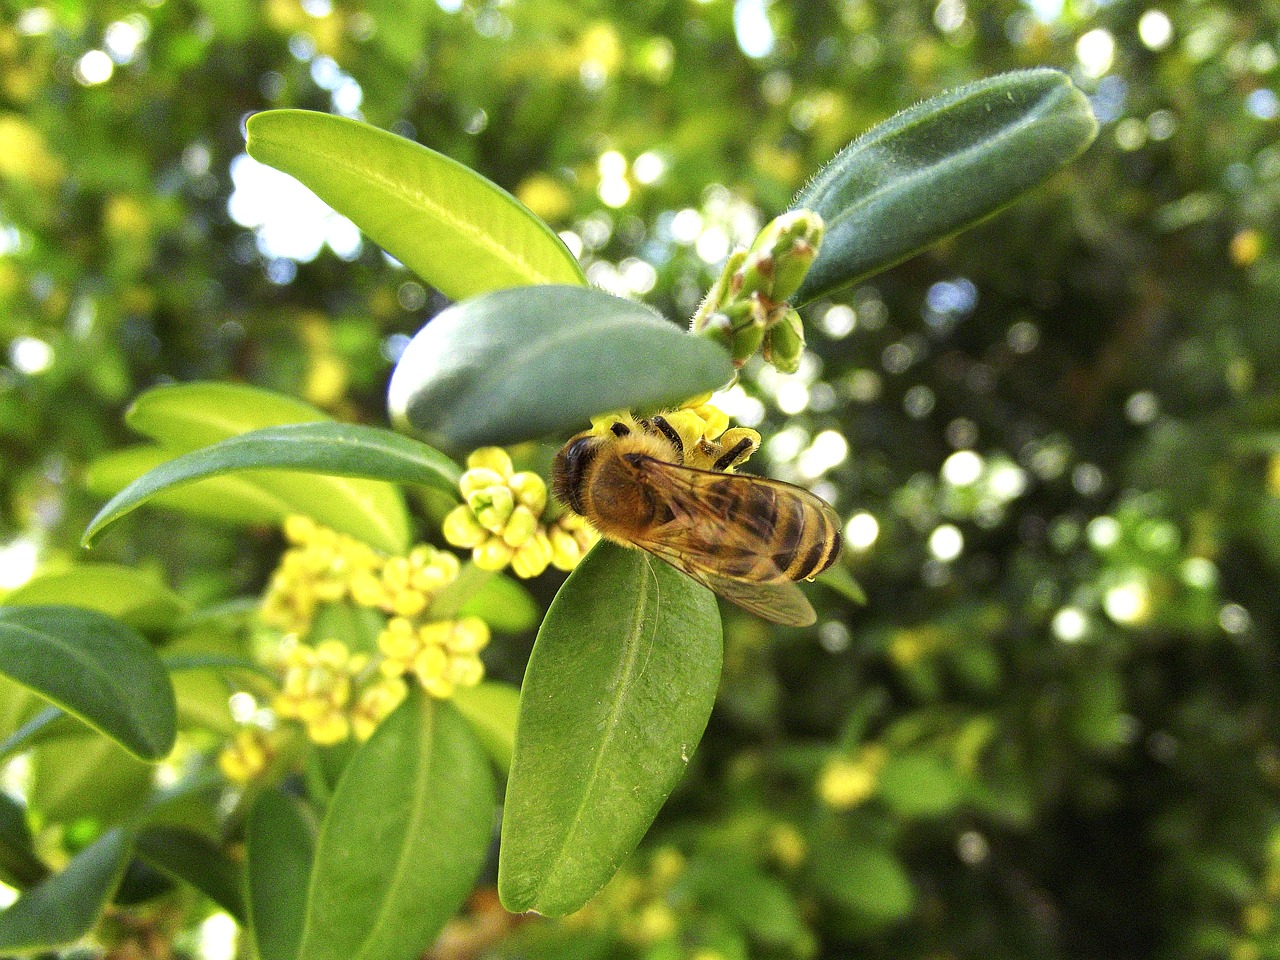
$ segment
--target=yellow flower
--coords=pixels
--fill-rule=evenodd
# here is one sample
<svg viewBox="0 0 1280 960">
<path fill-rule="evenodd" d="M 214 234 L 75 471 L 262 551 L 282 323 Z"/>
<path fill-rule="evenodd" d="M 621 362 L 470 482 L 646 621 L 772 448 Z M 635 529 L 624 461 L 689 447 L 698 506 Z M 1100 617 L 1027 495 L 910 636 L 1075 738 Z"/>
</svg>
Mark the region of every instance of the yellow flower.
<svg viewBox="0 0 1280 960">
<path fill-rule="evenodd" d="M 849 810 L 859 805 L 872 796 L 878 784 L 879 773 L 887 758 L 887 752 L 879 745 L 866 745 L 855 760 L 842 756 L 833 757 L 826 765 L 818 779 L 818 792 L 823 802 L 833 809 L 839 811 Z"/>
<path fill-rule="evenodd" d="M 232 784 L 245 785 L 252 781 L 267 768 L 274 752 L 265 732 L 256 727 L 245 727 L 237 731 L 235 738 L 220 753 L 217 760 L 219 768 Z"/>
<path fill-rule="evenodd" d="M 487 447 L 475 451 L 468 459 L 468 468 L 460 478 L 459 486 L 464 502 L 445 516 L 442 526 L 443 537 L 450 545 L 472 550 L 472 561 L 483 570 L 500 571 L 510 564 L 518 577 L 527 578 L 541 574 L 551 562 L 552 547 L 540 518 L 547 505 L 548 495 L 545 481 L 533 472 L 515 472 L 509 455 L 499 447 Z"/>
<path fill-rule="evenodd" d="M 351 713 L 351 725 L 355 738 L 362 742 L 370 737 L 377 727 L 407 696 L 408 689 L 403 679 L 397 676 L 383 678 L 374 682 L 363 691 Z"/>
</svg>

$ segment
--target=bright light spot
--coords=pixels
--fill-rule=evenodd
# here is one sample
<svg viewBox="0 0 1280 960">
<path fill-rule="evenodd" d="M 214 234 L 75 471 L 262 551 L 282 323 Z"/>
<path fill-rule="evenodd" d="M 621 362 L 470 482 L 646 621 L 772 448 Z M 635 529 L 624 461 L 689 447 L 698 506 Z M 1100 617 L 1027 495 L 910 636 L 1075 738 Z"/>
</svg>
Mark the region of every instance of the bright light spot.
<svg viewBox="0 0 1280 960">
<path fill-rule="evenodd" d="M 1162 11 L 1155 9 L 1151 9 L 1144 12 L 1138 20 L 1138 34 L 1143 44 L 1148 48 L 1154 51 L 1159 51 L 1168 47 L 1172 39 L 1173 31 L 1172 24 L 1168 16 Z"/>
<path fill-rule="evenodd" d="M 848 335 L 855 329 L 857 318 L 855 311 L 847 305 L 835 305 L 825 311 L 819 319 L 819 324 L 825 333 L 833 339 L 840 339 Z"/>
<path fill-rule="evenodd" d="M 1016 498 L 1025 492 L 1027 484 L 1027 474 L 1022 468 L 1010 462 L 1006 461 L 997 465 L 991 470 L 987 480 L 988 488 L 993 495 L 1006 502 Z"/>
<path fill-rule="evenodd" d="M 775 434 L 766 441 L 765 445 L 766 453 L 774 463 L 781 463 L 793 461 L 810 439 L 809 432 L 798 426 L 791 426 Z"/>
<path fill-rule="evenodd" d="M 109 25 L 104 34 L 104 45 L 108 54 L 115 63 L 122 64 L 130 63 L 135 58 L 144 36 L 142 30 L 136 22 L 128 21 L 116 21 Z"/>
<path fill-rule="evenodd" d="M 456 13 L 462 8 L 462 0 L 436 0 L 438 7 L 443 11 L 447 13 Z"/>
<path fill-rule="evenodd" d="M 609 150 L 600 155 L 597 166 L 600 176 L 604 179 L 617 179 L 625 176 L 627 168 L 627 160 L 623 154 L 615 150 Z"/>
<path fill-rule="evenodd" d="M 988 842 L 982 834 L 974 830 L 968 830 L 961 834 L 957 839 L 956 843 L 957 853 L 962 862 L 970 866 L 975 866 L 985 861 L 989 857 L 990 849 Z"/>
<path fill-rule="evenodd" d="M 1210 560 L 1203 557 L 1191 557 L 1183 562 L 1180 569 L 1181 578 L 1189 586 L 1200 589 L 1210 589 L 1217 583 L 1217 566 Z"/>
<path fill-rule="evenodd" d="M 1106 74 L 1113 64 L 1115 52 L 1115 40 L 1106 29 L 1098 28 L 1083 34 L 1076 43 L 1076 55 L 1086 76 L 1096 79 Z"/>
<path fill-rule="evenodd" d="M 1128 398 L 1125 405 L 1125 413 L 1130 422 L 1139 425 L 1150 423 L 1159 413 L 1159 404 L 1155 395 L 1150 391 L 1139 391 Z"/>
<path fill-rule="evenodd" d="M 36 6 L 25 10 L 18 16 L 16 23 L 16 31 L 21 35 L 31 36 L 42 35 L 48 32 L 53 26 L 53 16 L 48 8 Z"/>
<path fill-rule="evenodd" d="M 29 582 L 35 574 L 38 560 L 38 548 L 36 543 L 30 539 L 20 538 L 0 547 L 0 589 L 15 589 Z"/>
<path fill-rule="evenodd" d="M 1089 541 L 1095 548 L 1104 550 L 1113 546 L 1119 541 L 1121 530 L 1119 523 L 1113 518 L 1109 516 L 1100 516 L 1093 519 L 1087 526 L 1086 531 Z"/>
<path fill-rule="evenodd" d="M 735 33 L 739 47 L 745 55 L 754 59 L 762 58 L 773 52 L 775 44 L 775 36 L 767 15 L 767 0 L 736 0 L 733 17 Z"/>
<path fill-rule="evenodd" d="M 238 934 L 238 928 L 234 920 L 224 912 L 218 912 L 210 916 L 199 927 L 199 950 L 204 960 L 231 960 L 235 957 Z"/>
<path fill-rule="evenodd" d="M 662 177 L 666 170 L 666 162 L 659 154 L 648 150 L 636 158 L 633 165 L 633 176 L 639 183 L 647 185 L 655 182 Z"/>
<path fill-rule="evenodd" d="M 703 219 L 701 215 L 697 210 L 690 208 L 685 208 L 676 213 L 672 220 L 670 229 L 673 237 L 676 241 L 685 244 L 693 243 L 702 233 Z"/>
<path fill-rule="evenodd" d="M 788 379 L 778 385 L 775 398 L 779 411 L 789 415 L 795 415 L 805 410 L 808 406 L 810 398 L 809 387 L 798 379 Z"/>
<path fill-rule="evenodd" d="M 330 15 L 333 9 L 331 0 L 301 0 L 301 5 L 304 11 L 310 16 L 317 19 L 321 19 Z"/>
<path fill-rule="evenodd" d="M 0 256 L 4 256 L 12 253 L 18 250 L 22 243 L 22 236 L 18 229 L 14 226 L 0 223 Z"/>
<path fill-rule="evenodd" d="M 940 561 L 949 562 L 956 559 L 963 552 L 964 540 L 961 531 L 952 524 L 944 524 L 936 528 L 930 536 L 928 547 L 934 557 Z"/>
<path fill-rule="evenodd" d="M 631 194 L 631 189 L 627 180 L 621 178 L 603 179 L 596 190 L 602 202 L 612 208 L 619 208 L 623 206 L 629 201 Z"/>
<path fill-rule="evenodd" d="M 850 517 L 846 525 L 845 532 L 848 545 L 855 550 L 864 551 L 870 548 L 876 541 L 879 535 L 880 529 L 879 523 L 874 516 L 866 512 L 859 512 Z"/>
<path fill-rule="evenodd" d="M 87 52 L 80 58 L 75 67 L 75 75 L 78 82 L 86 86 L 97 85 L 105 82 L 111 78 L 114 68 L 114 64 L 110 56 L 104 51 L 95 49 Z"/>
<path fill-rule="evenodd" d="M 1059 610 L 1053 618 L 1052 627 L 1055 636 L 1060 640 L 1067 643 L 1074 643 L 1083 638 L 1088 628 L 1088 619 L 1082 610 L 1072 605 Z"/>
<path fill-rule="evenodd" d="M 11 365 L 20 372 L 27 375 L 36 375 L 45 371 L 51 366 L 54 356 L 53 348 L 43 340 L 28 336 L 19 336 L 10 343 L 9 356 Z"/>
<path fill-rule="evenodd" d="M 336 110 L 345 115 L 355 114 L 363 102 L 363 91 L 358 82 L 351 77 L 345 75 L 342 80 L 332 94 L 331 99 Z"/>
<path fill-rule="evenodd" d="M 848 443 L 841 434 L 833 430 L 825 430 L 818 434 L 807 449 L 798 457 L 797 470 L 807 479 L 816 479 L 829 470 L 844 462 L 848 455 Z"/>
<path fill-rule="evenodd" d="M 1108 616 L 1118 624 L 1127 625 L 1140 623 L 1147 618 L 1150 608 L 1150 597 L 1148 588 L 1143 581 L 1135 580 L 1110 588 L 1104 595 L 1103 606 Z"/>
<path fill-rule="evenodd" d="M 696 242 L 695 249 L 700 259 L 709 264 L 717 264 L 727 256 L 730 245 L 730 239 L 722 227 L 714 225 L 702 231 Z"/>
<path fill-rule="evenodd" d="M 1061 17 L 1064 6 L 1064 0 L 1023 0 L 1030 8 L 1037 19 L 1045 23 L 1050 23 Z"/>
<path fill-rule="evenodd" d="M 628 288 L 635 294 L 644 294 L 650 292 L 656 284 L 657 278 L 657 272 L 651 264 L 639 258 L 630 257 L 623 260 L 619 265 L 619 270 Z"/>
<path fill-rule="evenodd" d="M 948 483 L 954 486 L 967 486 L 977 481 L 982 474 L 984 466 L 984 459 L 972 450 L 960 450 L 949 456 L 943 464 L 941 470 L 942 478 Z"/>
<path fill-rule="evenodd" d="M 576 259 L 581 257 L 584 249 L 583 241 L 581 236 L 575 232 L 566 230 L 559 233 L 558 236 Z"/>
<path fill-rule="evenodd" d="M 1223 606 L 1219 613 L 1219 624 L 1225 632 L 1235 635 L 1243 634 L 1249 630 L 1252 624 L 1252 618 L 1246 609 L 1239 604 L 1231 603 Z"/>
<path fill-rule="evenodd" d="M 240 691 L 231 695 L 229 699 L 229 707 L 231 715 L 235 722 L 241 724 L 247 723 L 251 720 L 258 708 L 257 702 L 253 695 L 244 691 Z"/>
<path fill-rule="evenodd" d="M 967 13 L 966 5 L 963 0 L 941 0 L 935 8 L 933 19 L 935 24 L 939 30 L 945 33 L 952 33 L 961 28 L 964 24 Z"/>
<path fill-rule="evenodd" d="M 765 410 L 764 405 L 757 399 L 747 394 L 740 384 L 736 384 L 727 390 L 715 393 L 709 402 L 735 420 L 745 426 L 754 427 L 763 421 Z"/>
<path fill-rule="evenodd" d="M 351 222 L 342 217 L 294 178 L 257 162 L 244 153 L 232 160 L 230 169 L 234 190 L 228 202 L 228 213 L 239 225 L 256 229 L 258 250 L 264 257 L 306 262 L 313 261 L 327 241 L 339 256 L 350 258 L 354 248 L 353 233 L 358 234 Z"/>
<path fill-rule="evenodd" d="M 5 883 L 0 882 L 0 909 L 6 908 L 12 905 L 19 898 L 19 891 Z"/>
<path fill-rule="evenodd" d="M 1261 120 L 1273 120 L 1280 116 L 1280 97 L 1272 90 L 1268 88 L 1260 88 L 1252 91 L 1246 96 L 1245 105 L 1249 113 Z"/>
</svg>

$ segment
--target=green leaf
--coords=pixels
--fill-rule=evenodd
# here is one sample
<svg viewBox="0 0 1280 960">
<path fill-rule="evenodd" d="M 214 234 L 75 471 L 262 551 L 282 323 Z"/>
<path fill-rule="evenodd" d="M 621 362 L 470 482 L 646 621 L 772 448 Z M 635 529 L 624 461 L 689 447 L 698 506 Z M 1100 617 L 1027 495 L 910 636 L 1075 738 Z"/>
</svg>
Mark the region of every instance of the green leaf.
<svg viewBox="0 0 1280 960">
<path fill-rule="evenodd" d="M 4 606 L 35 606 L 60 604 L 95 610 L 143 631 L 160 631 L 169 627 L 189 609 L 188 604 L 155 576 L 132 568 L 111 564 L 78 564 L 64 570 L 43 574 L 4 596 Z"/>
<path fill-rule="evenodd" d="M 42 709 L 0 743 L 0 761 L 40 744 L 64 737 L 81 735 L 86 729 L 85 725 L 74 717 L 67 714 L 56 706 L 48 705 Z"/>
<path fill-rule="evenodd" d="M 151 505 L 175 510 L 204 519 L 235 525 L 263 525 L 280 523 L 290 512 L 288 502 L 263 489 L 244 476 L 225 475 L 213 477 L 161 493 L 152 499 Z M 107 453 L 90 463 L 84 475 L 84 487 L 90 494 L 108 499 L 146 473 L 172 459 L 174 451 L 157 445 L 139 445 Z"/>
<path fill-rule="evenodd" d="M 335 477 L 360 477 L 404 483 L 418 483 L 454 493 L 461 469 L 437 451 L 410 438 L 376 428 L 330 422 L 286 425 L 255 430 L 182 455 L 140 477 L 109 501 L 92 520 L 82 539 L 86 546 L 108 525 L 162 491 L 189 482 L 228 472 L 269 468 L 307 472 L 326 476 L 257 478 L 288 497 L 296 510 L 355 537 L 374 535 L 370 543 L 394 553 L 403 550 L 409 535 L 403 511 L 393 519 L 361 500 L 354 486 Z M 343 502 L 329 500 L 337 493 L 347 494 Z"/>
<path fill-rule="evenodd" d="M 78 736 L 66 736 L 39 744 L 33 752 L 31 763 L 32 774 L 28 803 L 41 823 L 68 823 L 84 818 L 91 818 L 106 823 L 121 823 L 136 815 L 146 802 L 154 771 L 151 765 L 137 759 L 111 740 L 90 731 L 86 731 Z"/>
<path fill-rule="evenodd" d="M 799 305 L 831 293 L 902 261 L 936 241 L 957 232 L 1000 210 L 1079 156 L 1097 135 L 1097 124 L 1084 94 L 1062 73 L 1046 68 L 1005 74 L 982 80 L 926 101 L 871 129 L 836 156 L 792 201 L 792 209 L 808 208 L 823 216 L 827 228 L 818 256 L 793 300 Z"/>
<path fill-rule="evenodd" d="M 910 879 L 894 854 L 889 850 L 856 841 L 833 838 L 815 846 L 811 867 L 811 879 L 818 893 L 840 912 L 855 918 L 864 930 L 875 930 L 903 919 L 914 907 L 914 892 Z"/>
<path fill-rule="evenodd" d="M 454 301 L 505 287 L 556 283 L 586 285 L 580 265 L 554 232 L 512 195 L 460 163 L 409 140 L 356 121 L 325 114 L 298 110 L 270 110 L 253 115 L 247 123 L 249 156 L 294 176 L 411 270 Z"/>
<path fill-rule="evenodd" d="M 241 894 L 242 880 L 240 867 L 226 856 L 222 849 L 206 835 L 180 827 L 154 825 L 143 829 L 136 838 L 135 853 L 153 866 L 172 877 L 190 884 L 237 919 L 244 919 L 244 908 Z"/>
<path fill-rule="evenodd" d="M 928 817 L 946 814 L 962 802 L 965 796 L 965 783 L 952 765 L 935 753 L 917 752 L 891 755 L 880 776 L 879 791 L 884 800 L 903 817 Z"/>
<path fill-rule="evenodd" d="M 21 889 L 38 883 L 47 877 L 49 872 L 34 850 L 34 839 L 27 818 L 26 806 L 6 792 L 0 789 L 0 880 Z"/>
<path fill-rule="evenodd" d="M 703 907 L 708 907 L 724 915 L 750 934 L 753 939 L 768 947 L 785 948 L 794 944 L 806 935 L 806 930 L 792 894 L 783 884 L 762 872 L 752 864 L 728 855 L 715 855 L 694 860 L 679 881 L 679 887 L 691 893 Z"/>
<path fill-rule="evenodd" d="M 828 568 L 819 574 L 814 580 L 848 600 L 859 605 L 867 604 L 867 598 L 864 590 L 846 567 L 837 564 Z"/>
<path fill-rule="evenodd" d="M 485 681 L 474 687 L 459 687 L 455 693 L 453 702 L 471 725 L 478 739 L 494 761 L 504 773 L 509 772 L 514 745 L 515 727 L 519 704 L 519 689 L 499 681 Z"/>
<path fill-rule="evenodd" d="M 477 616 L 485 620 L 492 630 L 503 633 L 519 633 L 530 629 L 537 624 L 541 611 L 537 602 L 529 591 L 517 581 L 507 576 L 499 575 L 490 578 L 460 608 L 458 616 Z"/>
<path fill-rule="evenodd" d="M 311 825 L 295 801 L 276 790 L 267 790 L 258 797 L 251 812 L 247 827 L 246 881 L 249 927 L 259 960 L 298 960 L 314 851 L 314 837 Z"/>
<path fill-rule="evenodd" d="M 515 748 L 504 811 L 498 892 L 508 910 L 558 916 L 578 909 L 606 883 L 640 840 L 686 768 L 706 726 L 716 694 L 722 659 L 720 616 L 712 593 L 650 555 L 601 541 L 569 577 L 549 609 L 532 652 L 522 687 Z"/>
<path fill-rule="evenodd" d="M 174 693 L 166 672 L 150 645 L 132 629 L 96 611 L 64 606 L 0 607 L 0 671 L 80 719 L 143 760 L 160 760 L 170 752 L 176 735 Z"/>
<path fill-rule="evenodd" d="M 138 397 L 125 419 L 130 426 L 176 452 L 189 452 L 257 429 L 303 423 L 334 422 L 325 412 L 288 396 L 243 385 L 196 383 L 155 388 Z M 403 552 L 410 543 L 409 523 L 401 491 L 392 485 L 371 480 L 264 471 L 247 478 L 266 495 L 284 505 L 283 513 L 300 512 L 388 552 Z M 231 507 L 239 513 L 242 502 Z"/>
<path fill-rule="evenodd" d="M 392 375 L 388 401 L 393 420 L 438 438 L 445 449 L 468 450 L 488 444 L 502 445 L 585 429 L 591 416 L 614 410 L 667 407 L 725 384 L 734 374 L 728 353 L 705 337 L 693 337 L 646 306 L 596 290 L 562 285 L 497 291 L 454 305 L 438 315 L 412 339 Z"/>
<path fill-rule="evenodd" d="M 62 871 L 29 890 L 0 915 L 0 951 L 27 951 L 73 944 L 92 930 L 119 883 L 128 859 L 132 841 L 131 833 L 122 828 L 115 828 L 108 831 L 74 857 Z"/>
<path fill-rule="evenodd" d="M 318 840 L 300 952 L 307 960 L 412 960 L 422 954 L 470 893 L 490 842 L 495 801 L 493 778 L 487 761 L 468 724 L 450 703 L 433 701 L 419 690 L 387 718 L 368 741 L 353 752 L 331 801 Z"/>
</svg>

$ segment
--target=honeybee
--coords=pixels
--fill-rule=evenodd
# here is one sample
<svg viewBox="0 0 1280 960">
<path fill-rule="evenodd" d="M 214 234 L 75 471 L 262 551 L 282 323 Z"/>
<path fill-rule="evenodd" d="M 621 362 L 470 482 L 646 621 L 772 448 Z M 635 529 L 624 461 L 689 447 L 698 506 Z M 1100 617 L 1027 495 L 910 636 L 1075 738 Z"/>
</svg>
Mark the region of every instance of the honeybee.
<svg viewBox="0 0 1280 960">
<path fill-rule="evenodd" d="M 841 546 L 840 522 L 830 505 L 807 490 L 781 481 L 725 472 L 752 452 L 755 443 L 745 438 L 720 455 L 709 470 L 685 466 L 685 447 L 678 433 L 662 416 L 612 423 L 609 436 L 586 431 L 571 438 L 556 455 L 552 468 L 553 492 L 562 503 L 590 521 L 603 537 L 622 545 L 647 550 L 726 599 L 769 621 L 802 627 L 816 620 L 813 608 L 795 583 L 826 570 L 838 557 Z"/>
</svg>

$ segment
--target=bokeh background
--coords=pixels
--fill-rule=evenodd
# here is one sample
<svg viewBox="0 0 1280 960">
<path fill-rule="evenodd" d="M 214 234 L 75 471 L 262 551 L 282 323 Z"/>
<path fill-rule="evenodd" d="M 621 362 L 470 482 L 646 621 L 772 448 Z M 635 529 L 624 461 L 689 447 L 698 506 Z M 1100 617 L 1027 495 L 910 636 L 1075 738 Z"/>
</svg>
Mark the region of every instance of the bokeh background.
<svg viewBox="0 0 1280 960">
<path fill-rule="evenodd" d="M 561 232 L 595 284 L 687 319 L 729 250 L 749 239 L 835 151 L 872 124 L 935 92 L 1004 70 L 1045 64 L 1067 70 L 1092 99 L 1102 134 L 1084 158 L 1003 214 L 804 314 L 811 350 L 793 377 L 751 366 L 725 403 L 767 438 L 754 468 L 815 488 L 847 519 L 848 562 L 870 597 L 864 607 L 817 586 L 818 625 L 788 631 L 727 611 L 726 670 L 712 723 L 688 777 L 623 875 L 567 923 L 511 921 L 483 891 L 437 949 L 439 956 L 579 957 L 1260 958 L 1280 956 L 1280 750 L 1277 735 L 1280 527 L 1279 6 L 1243 0 L 821 0 L 595 0 L 163 0 L 0 2 L 0 590 L 78 556 L 77 539 L 102 497 L 88 464 L 128 441 L 121 414 L 138 391 L 160 383 L 204 379 L 242 381 L 298 395 L 345 418 L 383 425 L 385 380 L 404 343 L 445 302 L 292 181 L 244 156 L 244 118 L 266 107 L 306 107 L 366 119 L 463 161 L 512 191 Z M 153 568 L 195 601 L 214 602 L 259 591 L 280 550 L 280 535 L 146 509 L 102 542 L 94 557 Z M 531 636 L 487 652 L 490 673 L 518 681 Z M 184 955 L 229 956 L 229 941 L 194 937 Z M 557 585 L 551 574 L 534 585 L 544 601 Z"/>
</svg>

